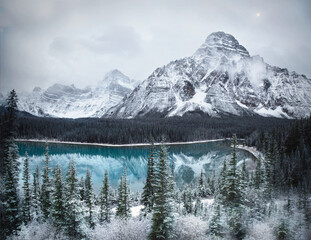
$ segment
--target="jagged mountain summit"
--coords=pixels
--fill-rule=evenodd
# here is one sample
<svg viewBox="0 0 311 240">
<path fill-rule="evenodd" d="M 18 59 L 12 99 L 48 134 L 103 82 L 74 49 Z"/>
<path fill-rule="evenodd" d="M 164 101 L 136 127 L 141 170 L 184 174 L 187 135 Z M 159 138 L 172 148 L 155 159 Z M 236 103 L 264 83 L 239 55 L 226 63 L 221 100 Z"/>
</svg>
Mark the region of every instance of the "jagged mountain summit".
<svg viewBox="0 0 311 240">
<path fill-rule="evenodd" d="M 128 94 L 130 94 L 136 85 L 136 82 L 132 80 L 119 71 L 117 70 L 113 70 L 105 75 L 104 79 L 94 88 L 88 87 L 81 89 L 77 88 L 73 85 L 68 86 L 60 84 L 55 84 L 44 91 L 40 87 L 35 87 L 32 93 L 24 93 L 19 96 L 18 108 L 22 111 L 25 111 L 37 116 L 45 116 L 67 118 L 98 117 L 102 116 L 107 110 L 117 104 Z"/>
<path fill-rule="evenodd" d="M 216 32 L 209 35 L 206 40 L 192 56 L 177 60 L 157 69 L 118 105 L 108 110 L 104 117 L 129 118 L 159 114 L 163 116 L 181 116 L 188 113 L 203 113 L 216 117 L 224 115 L 255 115 L 291 118 L 300 118 L 309 115 L 311 111 L 311 80 L 306 77 L 295 72 L 289 72 L 287 69 L 271 66 L 258 56 L 250 56 L 249 52 L 231 35 L 223 32 Z"/>
</svg>

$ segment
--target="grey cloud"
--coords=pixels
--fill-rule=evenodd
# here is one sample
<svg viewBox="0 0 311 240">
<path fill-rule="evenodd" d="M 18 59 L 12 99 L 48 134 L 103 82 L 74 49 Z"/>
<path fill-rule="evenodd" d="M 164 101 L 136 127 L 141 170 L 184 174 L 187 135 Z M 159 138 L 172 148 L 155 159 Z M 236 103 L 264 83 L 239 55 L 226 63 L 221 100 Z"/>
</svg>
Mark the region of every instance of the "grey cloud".
<svg viewBox="0 0 311 240">
<path fill-rule="evenodd" d="M 311 5 L 309 0 L 294 1 L 290 0 L 263 0 L 259 1 L 247 0 L 198 0 L 194 1 L 184 0 L 162 0 L 152 1 L 136 0 L 130 1 L 116 0 L 112 1 L 104 0 L 68 0 L 64 1 L 54 0 L 0 0 L 0 91 L 7 91 L 12 88 L 19 90 L 32 90 L 35 85 L 45 88 L 56 82 L 68 84 L 74 83 L 79 87 L 95 83 L 103 78 L 104 74 L 111 69 L 118 68 L 130 77 L 142 80 L 148 77 L 154 69 L 176 59 L 192 55 L 210 33 L 221 30 L 234 35 L 247 49 L 251 55 L 261 55 L 269 64 L 288 68 L 311 77 L 311 70 L 309 66 L 311 59 L 311 48 L 310 44 L 311 34 Z M 255 16 L 259 11 L 260 17 Z"/>
<path fill-rule="evenodd" d="M 132 57 L 138 54 L 142 51 L 142 40 L 138 33 L 131 27 L 125 26 L 114 26 L 101 35 L 89 38 L 82 38 L 80 42 L 83 46 L 97 54 L 111 54 L 122 57 Z"/>
</svg>

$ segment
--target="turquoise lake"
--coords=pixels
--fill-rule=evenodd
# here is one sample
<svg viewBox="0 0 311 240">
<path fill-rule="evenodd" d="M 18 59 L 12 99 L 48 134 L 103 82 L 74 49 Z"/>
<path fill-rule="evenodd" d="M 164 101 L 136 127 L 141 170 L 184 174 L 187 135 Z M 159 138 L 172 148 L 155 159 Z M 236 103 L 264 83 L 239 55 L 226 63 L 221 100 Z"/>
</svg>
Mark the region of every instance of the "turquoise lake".
<svg viewBox="0 0 311 240">
<path fill-rule="evenodd" d="M 127 167 L 127 178 L 132 191 L 141 191 L 145 181 L 146 175 L 147 159 L 149 152 L 149 146 L 121 147 L 107 147 L 87 145 L 61 144 L 59 143 L 48 143 L 52 168 L 57 164 L 61 165 L 65 175 L 69 160 L 74 159 L 78 173 L 79 178 L 86 175 L 86 169 L 90 169 L 95 190 L 98 191 L 102 183 L 106 168 L 108 171 L 110 183 L 113 188 L 117 188 L 119 180 L 125 166 Z M 213 171 L 218 172 L 223 164 L 224 158 L 228 161 L 231 157 L 232 150 L 228 141 L 218 141 L 220 142 L 201 143 L 182 145 L 172 145 L 168 146 L 168 159 L 175 162 L 175 179 L 178 186 L 181 187 L 186 184 L 196 181 L 203 168 L 206 176 L 211 176 Z M 34 171 L 37 164 L 41 170 L 45 156 L 45 143 L 25 142 L 18 142 L 20 161 L 23 161 L 26 150 L 30 158 L 30 164 L 31 176 Z M 237 158 L 240 163 L 245 159 L 250 169 L 253 164 L 253 156 L 248 152 L 237 149 Z M 156 146 L 156 151 L 161 148 Z"/>
</svg>

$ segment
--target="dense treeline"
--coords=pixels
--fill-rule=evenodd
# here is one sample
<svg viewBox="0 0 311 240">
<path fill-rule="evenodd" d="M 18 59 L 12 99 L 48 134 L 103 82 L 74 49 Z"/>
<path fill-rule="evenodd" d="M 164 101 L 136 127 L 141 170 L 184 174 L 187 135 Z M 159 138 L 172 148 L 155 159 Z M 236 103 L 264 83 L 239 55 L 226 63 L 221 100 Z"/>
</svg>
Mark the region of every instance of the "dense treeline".
<svg viewBox="0 0 311 240">
<path fill-rule="evenodd" d="M 272 172 L 273 176 L 272 180 L 275 187 L 282 188 L 287 188 L 292 187 L 302 189 L 310 189 L 311 185 L 311 116 L 308 118 L 296 121 L 287 127 L 281 127 L 263 131 L 257 131 L 248 137 L 246 141 L 247 145 L 254 146 L 259 150 L 263 152 L 267 155 L 269 163 L 276 172 Z"/>
<path fill-rule="evenodd" d="M 258 117 L 260 116 L 246 117 L 228 116 L 221 118 L 211 118 L 207 116 L 193 116 L 183 117 L 161 118 L 116 119 L 70 119 L 48 118 L 42 118 L 30 116 L 26 114 L 20 114 L 17 120 L 18 127 L 17 130 L 17 138 L 55 139 L 67 141 L 119 144 L 130 143 L 144 143 L 148 142 L 151 135 L 159 143 L 163 135 L 169 142 L 202 140 L 220 138 L 227 138 L 232 136 L 232 133 L 236 133 L 239 138 L 244 138 L 256 130 L 266 129 L 270 129 L 274 127 L 287 126 L 292 120 Z"/>
</svg>

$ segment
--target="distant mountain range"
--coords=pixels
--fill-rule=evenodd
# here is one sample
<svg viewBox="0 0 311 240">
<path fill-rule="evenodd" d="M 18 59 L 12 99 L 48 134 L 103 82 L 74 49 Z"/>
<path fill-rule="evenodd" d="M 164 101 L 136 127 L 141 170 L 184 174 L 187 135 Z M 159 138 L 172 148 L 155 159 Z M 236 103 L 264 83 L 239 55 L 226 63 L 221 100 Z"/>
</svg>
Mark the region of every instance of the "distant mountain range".
<svg viewBox="0 0 311 240">
<path fill-rule="evenodd" d="M 19 110 L 28 112 L 34 115 L 44 117 L 48 116 L 50 117 L 71 118 L 94 117 L 100 117 L 104 115 L 108 109 L 117 104 L 128 94 L 130 94 L 137 84 L 136 81 L 132 80 L 117 70 L 113 70 L 105 75 L 104 79 L 95 87 L 89 87 L 82 89 L 77 88 L 73 85 L 68 86 L 60 84 L 55 84 L 44 91 L 40 87 L 35 87 L 31 93 L 22 93 L 19 97 L 18 106 Z"/>
<path fill-rule="evenodd" d="M 20 96 L 18 108 L 38 116 L 46 116 L 76 118 L 81 117 L 132 118 L 140 116 L 182 116 L 186 114 L 205 114 L 215 117 L 220 117 L 224 115 L 235 115 L 239 116 L 250 115 L 272 116 L 282 118 L 299 118 L 307 116 L 311 113 L 311 79 L 295 72 L 290 72 L 286 69 L 268 65 L 260 56 L 250 56 L 249 52 L 231 35 L 223 32 L 216 32 L 209 35 L 203 44 L 192 56 L 173 61 L 166 65 L 157 69 L 144 81 L 134 89 L 136 82 L 116 70 L 107 74 L 101 84 L 94 88 L 79 89 L 73 86 L 67 86 L 56 84 L 46 90 L 35 88 L 32 93 Z"/>
</svg>

